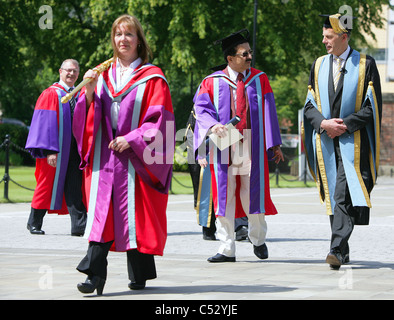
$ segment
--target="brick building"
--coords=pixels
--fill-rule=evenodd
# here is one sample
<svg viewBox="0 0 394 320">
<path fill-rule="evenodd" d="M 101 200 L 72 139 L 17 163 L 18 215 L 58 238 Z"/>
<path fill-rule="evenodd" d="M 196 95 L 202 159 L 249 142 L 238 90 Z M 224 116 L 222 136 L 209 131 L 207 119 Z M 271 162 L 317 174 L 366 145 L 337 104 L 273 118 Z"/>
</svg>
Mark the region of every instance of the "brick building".
<svg viewBox="0 0 394 320">
<path fill-rule="evenodd" d="M 375 40 L 371 37 L 367 37 L 370 48 L 364 51 L 375 58 L 379 72 L 381 80 L 383 104 L 382 109 L 381 137 L 380 144 L 380 154 L 379 175 L 389 175 L 394 176 L 394 89 L 394 30 L 394 11 L 390 10 L 386 5 L 382 13 L 382 18 L 385 21 L 383 29 L 371 28 L 376 38 Z M 389 1 L 394 4 L 393 0 Z"/>
<path fill-rule="evenodd" d="M 389 175 L 394 176 L 394 139 L 393 135 L 394 131 L 394 94 L 389 93 L 385 93 L 383 96 L 382 117 L 381 134 L 381 141 L 380 164 L 380 175 Z"/>
</svg>

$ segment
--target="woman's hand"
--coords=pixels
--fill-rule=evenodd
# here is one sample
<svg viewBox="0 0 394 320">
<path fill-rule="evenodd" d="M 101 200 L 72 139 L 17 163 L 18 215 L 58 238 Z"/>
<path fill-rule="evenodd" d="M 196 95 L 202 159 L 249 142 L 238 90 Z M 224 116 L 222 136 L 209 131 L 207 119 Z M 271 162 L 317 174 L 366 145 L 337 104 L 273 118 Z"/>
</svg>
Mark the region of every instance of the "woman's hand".
<svg viewBox="0 0 394 320">
<path fill-rule="evenodd" d="M 98 81 L 98 75 L 95 70 L 94 72 L 92 69 L 89 69 L 85 74 L 83 78 L 84 80 L 88 78 L 90 78 L 93 80 L 91 81 L 85 85 L 85 88 L 86 104 L 88 108 L 93 100 L 94 92 L 94 91 Z"/>
<path fill-rule="evenodd" d="M 121 153 L 125 150 L 129 148 L 130 148 L 130 146 L 126 139 L 122 136 L 119 136 L 117 137 L 109 143 L 108 148 L 118 152 Z"/>
</svg>

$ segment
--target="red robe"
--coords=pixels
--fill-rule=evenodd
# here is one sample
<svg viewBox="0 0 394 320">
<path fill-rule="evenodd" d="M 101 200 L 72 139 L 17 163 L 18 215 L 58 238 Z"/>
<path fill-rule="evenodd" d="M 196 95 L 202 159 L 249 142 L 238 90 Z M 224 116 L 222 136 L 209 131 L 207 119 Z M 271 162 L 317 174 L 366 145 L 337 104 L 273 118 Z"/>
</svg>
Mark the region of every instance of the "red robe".
<svg viewBox="0 0 394 320">
<path fill-rule="evenodd" d="M 35 176 L 37 183 L 31 205 L 34 209 L 47 209 L 49 213 L 69 214 L 67 208 L 64 197 L 64 183 L 66 176 L 69 156 L 71 137 L 71 115 L 69 102 L 62 104 L 60 100 L 67 92 L 60 84 L 56 83 L 50 87 L 43 91 L 36 103 L 30 128 L 25 148 L 36 158 L 36 167 Z M 47 163 L 47 153 L 57 153 L 57 164 L 56 169 Z"/>
<path fill-rule="evenodd" d="M 75 107 L 73 129 L 81 155 L 85 178 L 85 187 L 88 205 L 88 221 L 85 233 L 90 241 L 107 242 L 115 240 L 111 250 L 122 251 L 137 249 L 142 253 L 162 255 L 167 237 L 166 212 L 169 185 L 171 180 L 175 133 L 174 128 L 168 132 L 168 127 L 175 124 L 169 88 L 164 76 L 159 68 L 151 65 L 145 65 L 137 68 L 127 85 L 119 91 L 116 90 L 115 76 L 115 68 L 114 64 L 100 76 L 92 104 L 86 115 L 85 94 L 81 92 L 81 97 Z M 111 123 L 111 104 L 115 101 L 119 101 L 120 105 L 116 136 L 123 136 L 131 147 L 121 153 L 108 149 L 109 142 L 114 139 Z M 163 150 L 156 149 L 148 152 L 154 156 L 157 162 L 151 163 L 144 157 L 152 142 L 145 139 L 148 135 L 153 136 L 155 142 L 161 135 L 163 139 Z"/>
</svg>

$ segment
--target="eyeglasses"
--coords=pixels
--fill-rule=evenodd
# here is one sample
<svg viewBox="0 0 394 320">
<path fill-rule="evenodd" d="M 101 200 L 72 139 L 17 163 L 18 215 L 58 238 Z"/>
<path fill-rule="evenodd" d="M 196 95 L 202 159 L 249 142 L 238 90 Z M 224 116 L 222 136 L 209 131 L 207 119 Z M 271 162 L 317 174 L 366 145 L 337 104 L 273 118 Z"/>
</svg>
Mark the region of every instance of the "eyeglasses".
<svg viewBox="0 0 394 320">
<path fill-rule="evenodd" d="M 67 72 L 68 73 L 73 73 L 71 72 L 77 73 L 80 71 L 77 69 L 68 69 L 60 68 L 63 70 Z"/>
<path fill-rule="evenodd" d="M 244 58 L 248 57 L 249 53 L 252 57 L 253 53 L 253 50 L 248 50 L 250 51 L 246 51 L 242 53 L 238 53 L 234 55 L 239 56 Z"/>
</svg>

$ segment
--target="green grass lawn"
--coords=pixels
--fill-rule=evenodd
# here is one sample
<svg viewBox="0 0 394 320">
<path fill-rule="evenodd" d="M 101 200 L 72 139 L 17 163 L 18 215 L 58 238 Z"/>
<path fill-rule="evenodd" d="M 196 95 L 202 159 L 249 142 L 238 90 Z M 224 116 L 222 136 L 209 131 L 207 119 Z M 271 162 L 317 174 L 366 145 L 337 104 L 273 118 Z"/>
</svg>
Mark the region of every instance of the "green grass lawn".
<svg viewBox="0 0 394 320">
<path fill-rule="evenodd" d="M 8 196 L 8 200 L 4 198 L 4 188 L 5 184 L 4 181 L 0 183 L 0 203 L 13 202 L 30 202 L 34 192 L 28 189 L 34 189 L 36 184 L 34 175 L 35 167 L 11 166 L 9 170 L 9 174 L 11 181 L 9 181 Z M 171 187 L 171 194 L 193 194 L 191 179 L 189 173 L 181 172 L 174 172 Z M 315 183 L 309 180 L 305 186 L 304 181 L 294 181 L 296 178 L 290 175 L 279 175 L 278 184 L 277 186 L 276 176 L 271 173 L 270 176 L 270 184 L 272 189 L 278 187 L 283 188 L 306 187 L 314 187 Z M 0 166 L 0 179 L 3 179 L 4 175 L 4 166 Z"/>
<path fill-rule="evenodd" d="M 36 183 L 34 175 L 35 167 L 14 166 L 10 166 L 9 171 L 9 175 L 10 179 L 8 189 L 8 197 L 9 201 L 4 198 L 4 193 L 5 183 L 3 180 L 0 184 L 0 203 L 11 202 L 30 202 L 32 199 L 33 193 L 30 189 L 34 190 Z M 4 179 L 5 170 L 4 166 L 0 166 L 0 179 Z"/>
</svg>

